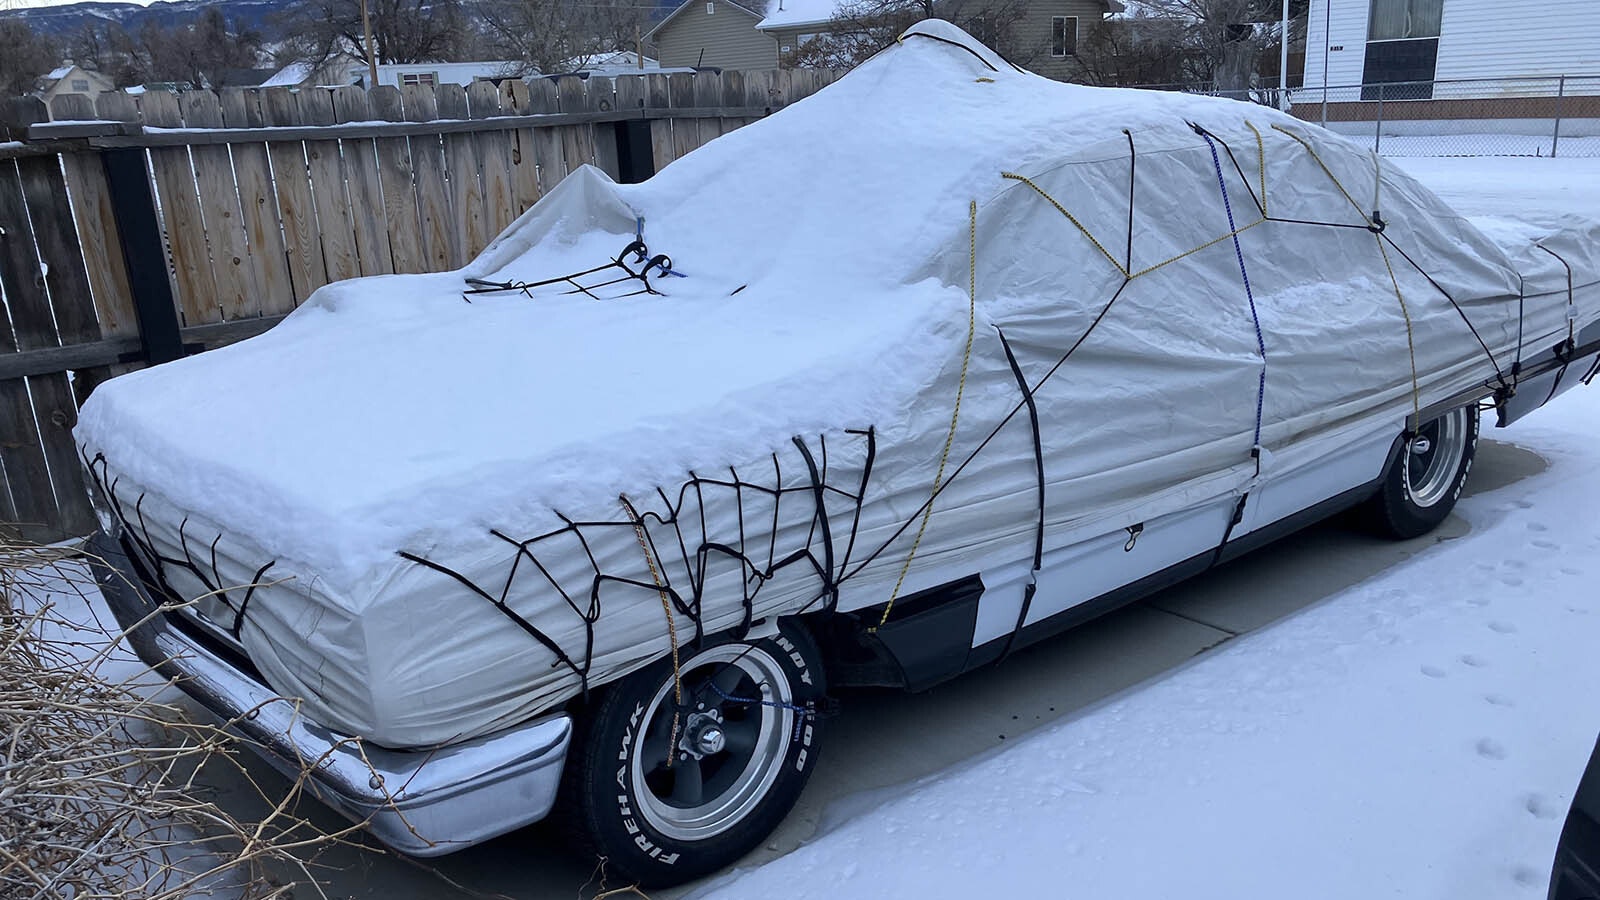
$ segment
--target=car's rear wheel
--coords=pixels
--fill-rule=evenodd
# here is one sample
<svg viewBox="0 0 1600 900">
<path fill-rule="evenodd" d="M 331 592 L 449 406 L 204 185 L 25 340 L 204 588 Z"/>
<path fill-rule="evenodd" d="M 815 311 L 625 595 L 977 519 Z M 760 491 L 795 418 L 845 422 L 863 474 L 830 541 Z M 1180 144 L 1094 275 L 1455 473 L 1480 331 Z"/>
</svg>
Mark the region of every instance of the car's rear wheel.
<svg viewBox="0 0 1600 900">
<path fill-rule="evenodd" d="M 582 723 L 567 764 L 567 799 L 578 819 L 580 848 L 605 859 L 608 880 L 651 886 L 677 884 L 714 871 L 737 860 L 764 839 L 793 806 L 816 763 L 820 732 L 815 712 L 825 687 L 820 657 L 813 641 L 799 624 L 784 623 L 775 636 L 757 641 L 714 641 L 681 660 L 676 678 L 669 658 L 613 683 Z"/>
<path fill-rule="evenodd" d="M 1402 443 L 1378 493 L 1369 504 L 1370 517 L 1379 531 L 1396 539 L 1408 539 L 1428 533 L 1441 524 L 1453 509 L 1470 472 L 1479 433 L 1479 421 L 1476 405 L 1466 405 L 1449 411 L 1426 423 L 1408 440 Z"/>
</svg>

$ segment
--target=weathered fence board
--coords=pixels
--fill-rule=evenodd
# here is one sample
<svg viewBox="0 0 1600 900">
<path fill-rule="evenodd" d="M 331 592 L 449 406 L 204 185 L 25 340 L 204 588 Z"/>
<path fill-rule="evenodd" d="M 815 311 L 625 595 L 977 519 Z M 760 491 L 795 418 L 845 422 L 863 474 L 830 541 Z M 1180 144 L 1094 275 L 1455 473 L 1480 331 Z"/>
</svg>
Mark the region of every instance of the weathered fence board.
<svg viewBox="0 0 1600 900">
<path fill-rule="evenodd" d="M 48 541 L 94 528 L 72 430 L 80 403 L 103 380 L 141 365 L 242 340 L 266 331 L 318 288 L 332 281 L 365 275 L 446 270 L 463 266 L 517 217 L 582 165 L 594 165 L 615 179 L 640 180 L 702 145 L 832 81 L 832 73 L 730 72 L 631 75 L 395 88 L 277 88 L 56 98 L 48 111 L 36 99 L 9 105 L 0 121 L 0 157 L 0 427 L 0 527 Z M 131 263 L 124 246 L 146 247 Z"/>
<path fill-rule="evenodd" d="M 417 203 L 415 179 L 412 165 L 410 139 L 406 137 L 376 138 L 375 151 L 383 200 L 382 206 L 394 272 L 415 273 L 430 270 L 424 250 Z M 381 86 L 370 92 L 369 107 L 375 119 L 393 122 L 406 120 L 400 90 L 392 86 Z"/>
<path fill-rule="evenodd" d="M 271 141 L 266 144 L 278 200 L 278 208 L 295 302 L 299 303 L 328 281 L 306 160 L 306 146 L 300 141 Z M 267 126 L 299 125 L 300 116 L 294 93 L 289 88 L 269 88 L 261 94 L 263 116 Z"/>
</svg>

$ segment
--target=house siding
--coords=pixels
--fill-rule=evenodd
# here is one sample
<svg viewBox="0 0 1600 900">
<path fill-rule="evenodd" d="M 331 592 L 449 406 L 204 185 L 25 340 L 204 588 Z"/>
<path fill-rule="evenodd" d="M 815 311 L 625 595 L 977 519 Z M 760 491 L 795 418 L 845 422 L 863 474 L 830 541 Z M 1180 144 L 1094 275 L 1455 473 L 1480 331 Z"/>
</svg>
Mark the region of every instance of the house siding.
<svg viewBox="0 0 1600 900">
<path fill-rule="evenodd" d="M 1334 87 L 1359 85 L 1362 81 L 1370 0 L 1310 0 L 1304 84 L 1307 88 Z"/>
<path fill-rule="evenodd" d="M 1435 79 L 1501 78 L 1532 75 L 1547 76 L 1600 73 L 1600 3 L 1595 0 L 1541 0 L 1537 9 L 1510 10 L 1504 0 L 1444 0 Z M 1370 0 L 1310 0 L 1305 79 L 1306 87 L 1317 88 L 1324 84 L 1323 58 L 1327 48 L 1327 84 L 1332 87 L 1362 84 Z"/>
<path fill-rule="evenodd" d="M 1104 10 L 1102 0 L 1031 0 L 1014 26 L 1015 45 L 1021 52 L 1016 62 L 1032 72 L 1057 80 L 1075 80 L 1081 76 L 1082 68 L 1075 56 L 1055 57 L 1051 55 L 1053 18 L 1057 16 L 1075 16 L 1078 20 L 1077 42 L 1080 48 L 1088 38 L 1090 31 L 1101 23 Z"/>
<path fill-rule="evenodd" d="M 777 41 L 754 28 L 759 19 L 737 7 L 719 0 L 710 0 L 715 6 L 715 13 L 706 13 L 706 0 L 688 0 L 688 7 L 654 34 L 658 61 L 663 67 L 700 66 L 730 69 L 769 69 L 777 66 Z"/>
<path fill-rule="evenodd" d="M 1509 13 L 1505 3 L 1486 0 L 1445 0 L 1436 77 L 1440 79 L 1491 78 L 1531 75 L 1600 74 L 1600 4 L 1592 0 L 1541 0 L 1536 11 L 1531 7 Z"/>
</svg>

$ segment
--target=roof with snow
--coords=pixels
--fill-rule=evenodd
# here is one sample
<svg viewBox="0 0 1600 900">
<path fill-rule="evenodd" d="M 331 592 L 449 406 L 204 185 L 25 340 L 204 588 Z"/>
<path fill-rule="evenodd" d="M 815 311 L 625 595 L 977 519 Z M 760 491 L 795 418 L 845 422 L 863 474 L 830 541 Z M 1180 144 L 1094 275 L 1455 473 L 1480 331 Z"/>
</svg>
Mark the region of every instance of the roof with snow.
<svg viewBox="0 0 1600 900">
<path fill-rule="evenodd" d="M 308 78 L 314 72 L 314 66 L 310 63 L 301 61 L 288 64 L 260 83 L 260 87 L 292 87 L 300 84 Z"/>
</svg>

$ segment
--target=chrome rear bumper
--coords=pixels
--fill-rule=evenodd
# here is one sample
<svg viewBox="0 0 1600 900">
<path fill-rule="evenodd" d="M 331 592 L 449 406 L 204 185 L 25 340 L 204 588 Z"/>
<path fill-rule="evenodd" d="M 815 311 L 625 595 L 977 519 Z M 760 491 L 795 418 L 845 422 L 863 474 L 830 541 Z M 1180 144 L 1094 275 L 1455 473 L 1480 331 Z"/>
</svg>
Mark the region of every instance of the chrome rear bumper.
<svg viewBox="0 0 1600 900">
<path fill-rule="evenodd" d="M 545 717 L 480 738 L 425 751 L 393 751 L 333 733 L 302 714 L 297 703 L 280 697 L 257 679 L 178 627 L 146 590 L 119 540 L 102 533 L 91 539 L 89 551 L 109 565 L 94 565 L 103 596 L 139 657 L 225 723 L 265 759 L 293 780 L 309 769 L 305 784 L 311 793 L 336 811 L 366 826 L 383 844 L 414 856 L 439 856 L 480 842 L 544 818 L 555 801 L 572 726 L 565 714 Z"/>
</svg>

